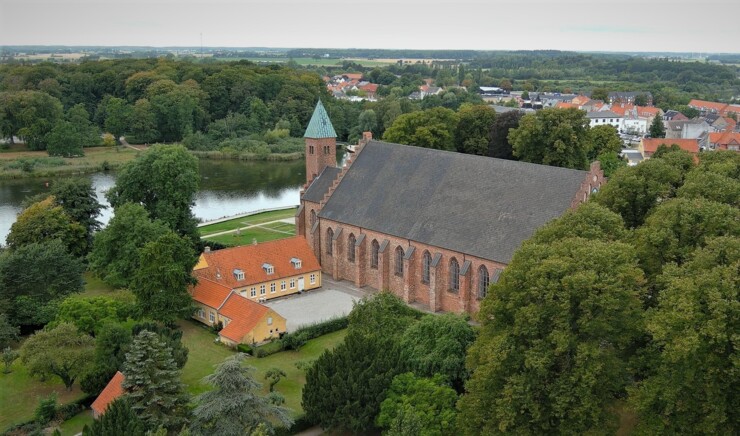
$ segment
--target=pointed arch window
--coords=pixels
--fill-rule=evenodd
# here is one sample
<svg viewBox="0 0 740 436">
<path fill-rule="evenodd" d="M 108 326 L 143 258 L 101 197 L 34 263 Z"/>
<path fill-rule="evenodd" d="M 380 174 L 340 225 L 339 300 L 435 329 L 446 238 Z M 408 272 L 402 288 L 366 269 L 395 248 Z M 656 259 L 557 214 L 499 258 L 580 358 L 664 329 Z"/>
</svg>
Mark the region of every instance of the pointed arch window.
<svg viewBox="0 0 740 436">
<path fill-rule="evenodd" d="M 379 244 L 377 240 L 373 240 L 372 243 L 371 264 L 371 268 L 377 269 L 378 267 L 379 253 Z"/>
<path fill-rule="evenodd" d="M 422 264 L 422 283 L 428 284 L 430 281 L 430 270 L 432 259 L 430 253 L 426 250 L 423 255 Z"/>
<path fill-rule="evenodd" d="M 404 251 L 402 247 L 398 246 L 395 251 L 395 274 L 398 276 L 403 276 L 404 269 L 403 267 L 403 263 Z"/>
<path fill-rule="evenodd" d="M 486 297 L 488 288 L 490 283 L 490 279 L 488 271 L 486 267 L 482 265 L 479 267 L 478 278 L 478 298 L 483 299 Z"/>
<path fill-rule="evenodd" d="M 459 277 L 460 269 L 459 264 L 455 258 L 452 258 L 450 262 L 449 269 L 449 288 L 451 292 L 457 293 L 460 287 L 459 284 Z"/>
<path fill-rule="evenodd" d="M 329 227 L 327 231 L 326 244 L 326 253 L 329 255 L 333 255 L 332 242 L 334 234 L 333 230 Z"/>
<path fill-rule="evenodd" d="M 317 216 L 315 210 L 311 210 L 310 219 L 310 225 L 312 228 L 314 224 L 315 224 Z"/>
<path fill-rule="evenodd" d="M 356 239 L 354 235 L 355 234 L 350 234 L 348 239 L 347 256 L 347 260 L 352 263 L 356 262 L 355 261 L 355 249 Z"/>
</svg>

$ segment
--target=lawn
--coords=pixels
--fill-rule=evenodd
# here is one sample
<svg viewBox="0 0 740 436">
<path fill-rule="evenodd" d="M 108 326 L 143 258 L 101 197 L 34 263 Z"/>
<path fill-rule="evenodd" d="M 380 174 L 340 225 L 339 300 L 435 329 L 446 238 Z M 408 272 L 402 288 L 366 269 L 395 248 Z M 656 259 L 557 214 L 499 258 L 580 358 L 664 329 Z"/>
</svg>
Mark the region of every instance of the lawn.
<svg viewBox="0 0 740 436">
<path fill-rule="evenodd" d="M 229 246 L 247 245 L 253 243 L 254 238 L 258 242 L 263 242 L 295 236 L 295 225 L 281 222 L 277 222 L 258 226 L 239 231 L 239 233 L 235 232 L 216 236 L 207 236 L 202 238 Z"/>
<path fill-rule="evenodd" d="M 68 420 L 62 423 L 59 427 L 62 436 L 73 436 L 79 433 L 81 433 L 85 425 L 91 425 L 94 419 L 91 410 L 87 409 Z"/>
<path fill-rule="evenodd" d="M 299 351 L 285 351 L 263 358 L 248 357 L 247 364 L 256 368 L 255 379 L 264 385 L 264 392 L 267 393 L 267 386 L 264 379 L 264 375 L 269 368 L 276 367 L 281 369 L 288 375 L 276 385 L 275 389 L 286 397 L 286 406 L 292 409 L 295 415 L 299 415 L 303 412 L 300 405 L 302 388 L 305 383 L 305 372 L 296 368 L 295 363 L 299 361 L 312 361 L 318 358 L 325 349 L 334 347 L 341 342 L 346 334 L 346 329 L 311 340 Z M 196 395 L 208 390 L 208 386 L 201 383 L 201 379 L 207 375 L 213 373 L 214 365 L 223 361 L 226 357 L 234 355 L 234 351 L 213 342 L 217 335 L 193 321 L 183 321 L 179 323 L 183 331 L 183 343 L 190 349 L 188 361 L 183 369 L 182 378 L 183 382 L 187 384 L 189 393 Z"/>
<path fill-rule="evenodd" d="M 58 395 L 57 399 L 59 404 L 64 404 L 86 396 L 80 391 L 78 382 L 74 384 L 72 391 L 67 391 L 60 379 L 56 377 L 51 377 L 43 382 L 36 378 L 31 377 L 19 360 L 15 361 L 10 374 L 5 374 L 0 371 L 0 431 L 4 431 L 8 426 L 32 419 L 40 398 L 48 397 L 54 391 Z"/>
<path fill-rule="evenodd" d="M 105 161 L 107 169 L 115 169 L 132 160 L 140 153 L 130 148 L 118 147 L 92 147 L 84 149 L 85 156 L 77 158 L 50 158 L 46 151 L 28 151 L 16 146 L 11 151 L 0 153 L 0 178 L 47 177 L 61 174 L 78 173 L 87 173 L 100 171 L 103 167 Z M 26 172 L 18 166 L 23 161 L 28 162 Z"/>
<path fill-rule="evenodd" d="M 217 223 L 201 226 L 199 228 L 200 234 L 205 237 L 210 234 L 231 230 L 251 225 L 264 223 L 277 220 L 292 218 L 295 216 L 296 208 L 289 208 L 287 209 L 264 212 Z"/>
</svg>

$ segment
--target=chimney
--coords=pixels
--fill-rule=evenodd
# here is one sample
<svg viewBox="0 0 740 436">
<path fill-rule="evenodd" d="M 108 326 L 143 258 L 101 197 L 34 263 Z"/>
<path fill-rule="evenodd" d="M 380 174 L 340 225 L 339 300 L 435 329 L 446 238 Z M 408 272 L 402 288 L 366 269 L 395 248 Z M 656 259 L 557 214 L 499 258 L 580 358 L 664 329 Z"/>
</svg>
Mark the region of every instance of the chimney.
<svg viewBox="0 0 740 436">
<path fill-rule="evenodd" d="M 210 253 L 211 251 L 211 247 L 209 246 L 205 246 L 204 249 L 204 253 Z"/>
<path fill-rule="evenodd" d="M 252 243 L 252 245 L 257 245 L 257 239 L 255 238 L 253 238 Z"/>
<path fill-rule="evenodd" d="M 372 132 L 370 131 L 364 131 L 362 135 L 362 140 L 365 142 L 372 140 Z"/>
</svg>

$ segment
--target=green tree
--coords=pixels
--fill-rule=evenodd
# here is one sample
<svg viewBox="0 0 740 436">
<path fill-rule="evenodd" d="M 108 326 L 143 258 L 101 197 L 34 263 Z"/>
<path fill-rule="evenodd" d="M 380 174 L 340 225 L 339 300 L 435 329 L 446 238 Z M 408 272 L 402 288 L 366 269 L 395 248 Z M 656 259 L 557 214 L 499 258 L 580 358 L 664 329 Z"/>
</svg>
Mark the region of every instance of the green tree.
<svg viewBox="0 0 740 436">
<path fill-rule="evenodd" d="M 398 347 L 392 339 L 375 336 L 365 336 L 350 332 L 342 343 L 332 350 L 326 350 L 307 371 L 302 397 L 302 407 L 311 421 L 319 423 L 324 429 L 344 430 L 356 433 L 372 430 L 382 402 L 393 379 L 402 370 Z"/>
<path fill-rule="evenodd" d="M 349 332 L 365 336 L 375 336 L 398 337 L 422 314 L 411 308 L 395 295 L 386 291 L 370 297 L 364 297 L 355 304 L 348 317 L 349 321 Z"/>
<path fill-rule="evenodd" d="M 606 432 L 612 420 L 610 406 L 623 391 L 628 378 L 627 360 L 632 342 L 640 333 L 641 305 L 639 297 L 643 280 L 633 247 L 619 242 L 569 238 L 546 244 L 527 243 L 519 249 L 511 262 L 482 304 L 479 316 L 484 326 L 468 354 L 468 365 L 473 375 L 466 385 L 466 394 L 460 399 L 458 424 L 463 434 L 582 434 L 590 431 Z"/>
<path fill-rule="evenodd" d="M 106 412 L 89 426 L 85 425 L 82 432 L 82 436 L 143 436 L 146 434 L 144 426 L 132 408 L 129 400 L 124 396 L 115 400 L 107 407 Z"/>
<path fill-rule="evenodd" d="M 45 378 L 52 375 L 60 378 L 69 391 L 77 377 L 84 373 L 93 355 L 94 349 L 94 339 L 88 335 L 79 333 L 76 327 L 71 324 L 63 323 L 50 330 L 39 331 L 26 340 L 20 350 L 22 361 L 31 375 Z"/>
<path fill-rule="evenodd" d="M 375 134 L 377 133 L 377 123 L 378 125 L 377 117 L 375 111 L 371 109 L 367 109 L 362 112 L 359 117 L 358 123 L 359 131 L 364 132 L 369 131 Z"/>
<path fill-rule="evenodd" d="M 634 99 L 634 104 L 637 106 L 647 106 L 648 104 L 648 96 L 645 94 L 641 93 L 641 94 L 636 95 Z"/>
<path fill-rule="evenodd" d="M 657 307 L 647 313 L 647 329 L 652 340 L 649 350 L 652 362 L 650 374 L 630 391 L 630 400 L 639 412 L 638 434 L 732 434 L 736 432 L 740 416 L 738 404 L 737 351 L 735 344 L 740 316 L 740 309 L 737 304 L 740 285 L 740 240 L 736 237 L 721 237 L 710 240 L 704 248 L 698 249 L 683 266 L 671 265 L 666 267 L 662 279 L 667 284 L 658 297 Z"/>
<path fill-rule="evenodd" d="M 284 377 L 286 377 L 286 373 L 279 368 L 274 367 L 267 370 L 265 374 L 265 380 L 268 380 L 269 384 L 269 392 L 273 392 L 276 384 Z"/>
<path fill-rule="evenodd" d="M 198 163 L 197 158 L 188 153 L 184 146 L 164 145 L 155 145 L 135 160 L 129 163 L 120 171 L 115 186 L 106 194 L 115 209 L 127 202 L 142 204 L 153 220 L 160 220 L 180 235 L 190 238 L 196 244 L 200 239 L 196 226 L 196 222 L 191 210 L 198 187 L 199 181 Z"/>
<path fill-rule="evenodd" d="M 155 332 L 142 331 L 134 339 L 129 351 L 126 355 L 123 373 L 125 377 L 122 386 L 131 404 L 131 408 L 143 423 L 146 430 L 155 430 L 160 426 L 172 431 L 179 431 L 188 421 L 188 396 L 184 391 L 184 387 L 180 379 L 180 373 L 172 356 L 171 351 Z"/>
<path fill-rule="evenodd" d="M 125 353 L 127 352 L 132 340 L 132 334 L 130 329 L 118 323 L 112 322 L 108 322 L 97 328 L 95 339 L 95 349 L 94 356 L 91 367 L 80 377 L 80 387 L 86 394 L 97 396 L 105 387 L 117 371 L 122 370 L 125 359 Z"/>
<path fill-rule="evenodd" d="M 610 101 L 609 100 L 608 95 L 609 91 L 605 88 L 594 88 L 591 94 L 591 99 L 594 100 L 600 100 L 606 102 Z"/>
<path fill-rule="evenodd" d="M 649 128 L 648 132 L 651 138 L 665 138 L 666 133 L 664 124 L 662 118 L 659 116 L 655 116 Z"/>
<path fill-rule="evenodd" d="M 112 97 L 107 102 L 105 108 L 106 116 L 104 122 L 104 126 L 105 130 L 111 133 L 118 139 L 122 136 L 130 131 L 131 127 L 131 119 L 133 116 L 133 109 L 124 99 Z"/>
<path fill-rule="evenodd" d="M 49 396 L 45 398 L 41 398 L 37 407 L 34 414 L 35 421 L 39 424 L 43 426 L 47 424 L 55 417 L 58 404 L 57 401 L 57 396 L 56 392 L 52 392 Z"/>
<path fill-rule="evenodd" d="M 0 92 L 0 132 L 5 137 L 12 138 L 16 136 L 22 139 L 33 150 L 44 150 L 46 146 L 45 137 L 52 129 L 58 120 L 63 118 L 63 108 L 61 102 L 57 99 L 44 92 L 36 91 L 18 91 L 16 92 Z"/>
<path fill-rule="evenodd" d="M 19 339 L 20 330 L 17 325 L 12 325 L 9 320 L 7 313 L 0 313 L 0 349 L 4 349 Z"/>
<path fill-rule="evenodd" d="M 100 130 L 90 121 L 90 115 L 83 104 L 76 104 L 67 111 L 65 119 L 73 126 L 76 133 L 81 138 L 82 146 L 93 146 L 101 144 Z"/>
<path fill-rule="evenodd" d="M 513 147 L 514 156 L 523 161 L 547 165 L 578 169 L 587 169 L 589 164 L 588 155 L 592 147 L 592 143 L 589 133 L 589 121 L 585 116 L 585 112 L 574 109 L 544 109 L 535 113 L 522 117 L 518 128 L 510 130 L 508 138 Z"/>
<path fill-rule="evenodd" d="M 62 180 L 54 184 L 51 191 L 54 201 L 57 205 L 61 206 L 65 213 L 74 221 L 80 224 L 85 228 L 87 237 L 87 253 L 91 246 L 93 233 L 100 230 L 101 224 L 97 219 L 100 215 L 103 207 L 98 201 L 91 180 L 86 178 L 73 178 Z"/>
<path fill-rule="evenodd" d="M 451 151 L 455 149 L 454 134 L 458 121 L 457 113 L 449 109 L 437 107 L 423 111 L 414 112 L 398 116 L 393 123 L 385 132 L 383 136 L 384 140 L 397 143 Z"/>
<path fill-rule="evenodd" d="M 134 325 L 131 332 L 136 335 L 143 331 L 149 331 L 157 334 L 162 342 L 170 349 L 177 368 L 182 369 L 187 362 L 189 352 L 188 348 L 183 345 L 182 340 L 183 331 L 176 327 L 167 326 L 156 322 L 148 321 L 144 321 Z"/>
<path fill-rule="evenodd" d="M 54 318 L 58 302 L 71 294 L 82 291 L 84 284 L 82 276 L 84 269 L 83 263 L 68 253 L 64 245 L 59 240 L 29 244 L 12 251 L 7 251 L 0 255 L 0 310 L 6 314 L 12 325 L 44 325 Z"/>
<path fill-rule="evenodd" d="M 51 131 L 45 136 L 46 150 L 50 156 L 57 156 L 71 158 L 84 156 L 83 146 L 84 142 L 82 137 L 76 129 L 74 125 L 68 121 L 64 120 L 58 120 Z"/>
<path fill-rule="evenodd" d="M 676 110 L 684 115 L 688 118 L 691 119 L 700 116 L 701 112 L 698 110 L 687 105 L 676 106 Z"/>
<path fill-rule="evenodd" d="M 67 323 L 74 324 L 82 332 L 93 335 L 106 323 L 111 322 L 124 322 L 135 314 L 135 306 L 132 298 L 127 298 L 125 294 L 116 298 L 105 296 L 90 297 L 74 296 L 67 297 L 60 303 L 57 315 L 54 323 Z"/>
<path fill-rule="evenodd" d="M 463 385 L 469 375 L 465 365 L 465 355 L 468 348 L 475 339 L 475 334 L 472 328 L 462 317 L 452 314 L 439 315 L 429 315 L 422 317 L 420 321 L 413 324 L 407 328 L 400 340 L 401 356 L 407 368 L 420 377 L 431 377 L 437 375 L 444 381 L 460 391 L 464 390 Z"/>
<path fill-rule="evenodd" d="M 496 116 L 492 125 L 490 134 L 491 140 L 489 144 L 488 156 L 496 158 L 514 160 L 512 145 L 509 141 L 508 137 L 510 130 L 518 128 L 521 119 L 525 114 L 521 111 L 517 110 L 503 113 Z"/>
<path fill-rule="evenodd" d="M 457 151 L 469 154 L 483 155 L 487 155 L 490 145 L 490 138 L 492 127 L 496 118 L 496 114 L 494 110 L 486 105 L 479 105 L 463 104 L 458 111 L 458 121 L 454 136 Z"/>
<path fill-rule="evenodd" d="M 444 384 L 440 378 L 418 378 L 412 373 L 405 373 L 395 376 L 385 398 L 381 404 L 380 413 L 377 419 L 377 425 L 385 430 L 384 434 L 400 436 L 423 435 L 435 436 L 456 435 L 455 423 L 457 414 L 455 408 L 458 397 L 456 392 Z"/>
<path fill-rule="evenodd" d="M 92 250 L 88 258 L 90 270 L 100 277 L 108 284 L 114 287 L 125 287 L 129 285 L 140 265 L 140 249 L 150 242 L 154 241 L 169 230 L 160 220 L 151 221 L 144 207 L 137 204 L 127 203 L 117 207 L 116 212 L 106 227 L 95 234 Z"/>
<path fill-rule="evenodd" d="M 136 101 L 133 107 L 128 132 L 129 136 L 129 140 L 135 143 L 147 143 L 152 142 L 158 139 L 160 134 L 157 129 L 156 116 L 149 100 L 145 99 L 141 99 Z"/>
<path fill-rule="evenodd" d="M 594 202 L 587 202 L 580 205 L 574 210 L 569 210 L 558 219 L 554 220 L 537 230 L 537 231 L 526 243 L 547 244 L 564 239 L 578 237 L 591 240 L 612 241 L 625 241 L 628 235 L 621 216 Z"/>
<path fill-rule="evenodd" d="M 33 204 L 23 211 L 17 218 L 16 222 L 12 224 L 10 232 L 6 238 L 8 245 L 11 249 L 17 249 L 22 246 L 34 243 L 50 241 L 58 239 L 64 243 L 70 253 L 76 256 L 83 255 L 87 244 L 85 230 L 83 226 L 70 218 L 61 206 L 56 206 L 54 197 L 49 197 L 44 200 Z"/>
<path fill-rule="evenodd" d="M 196 406 L 193 411 L 193 422 L 190 430 L 196 435 L 239 435 L 250 434 L 261 426 L 267 427 L 268 434 L 272 434 L 273 423 L 278 423 L 288 428 L 292 423 L 289 411 L 283 407 L 275 405 L 266 397 L 261 395 L 261 386 L 253 377 L 254 368 L 242 365 L 245 355 L 240 353 L 217 365 L 214 373 L 205 377 L 203 381 L 215 388 L 200 395 L 195 399 Z"/>
<path fill-rule="evenodd" d="M 18 359 L 20 355 L 18 351 L 13 349 L 9 347 L 5 347 L 2 352 L 2 359 L 4 364 L 4 368 L 3 373 L 8 374 L 12 372 L 11 368 L 14 361 Z"/>
<path fill-rule="evenodd" d="M 147 243 L 141 248 L 139 264 L 132 281 L 132 290 L 136 298 L 139 309 L 144 316 L 167 323 L 173 322 L 179 318 L 191 315 L 194 310 L 192 299 L 188 292 L 188 286 L 196 283 L 191 274 L 197 260 L 194 251 L 190 243 L 172 232 L 167 232 L 155 240 Z"/>
<path fill-rule="evenodd" d="M 623 147 L 623 143 L 618 133 L 616 128 L 610 125 L 601 125 L 593 127 L 589 130 L 593 146 L 589 152 L 588 157 L 590 161 L 596 160 L 599 155 L 606 153 L 620 153 Z"/>
<path fill-rule="evenodd" d="M 595 159 L 600 162 L 600 167 L 603 172 L 605 177 L 611 177 L 618 169 L 629 166 L 627 160 L 621 156 L 618 152 L 609 151 L 611 152 L 600 153 Z"/>
<path fill-rule="evenodd" d="M 720 172 L 697 170 L 688 173 L 682 186 L 677 190 L 677 197 L 682 198 L 697 198 L 699 197 L 733 206 L 740 204 L 740 178 L 728 176 Z"/>
</svg>

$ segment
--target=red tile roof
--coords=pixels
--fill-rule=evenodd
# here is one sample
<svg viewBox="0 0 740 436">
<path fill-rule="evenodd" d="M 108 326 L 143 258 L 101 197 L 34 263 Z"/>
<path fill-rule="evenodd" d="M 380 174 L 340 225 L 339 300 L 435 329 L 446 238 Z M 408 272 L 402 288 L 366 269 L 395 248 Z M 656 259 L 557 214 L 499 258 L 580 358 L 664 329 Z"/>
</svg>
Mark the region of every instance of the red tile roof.
<svg viewBox="0 0 740 436">
<path fill-rule="evenodd" d="M 694 99 L 689 102 L 689 106 L 697 108 L 701 108 L 707 110 L 712 110 L 718 112 L 724 111 L 728 105 L 724 103 L 712 102 Z"/>
<path fill-rule="evenodd" d="M 731 129 L 724 130 L 726 131 L 715 133 L 710 133 L 710 143 L 714 144 L 716 147 L 726 149 L 729 144 L 740 144 L 740 133 L 732 131 Z"/>
<path fill-rule="evenodd" d="M 740 105 L 729 105 L 722 111 L 722 115 L 727 116 L 731 115 L 730 114 L 730 113 L 734 113 L 738 115 L 740 115 Z"/>
<path fill-rule="evenodd" d="M 661 110 L 662 109 L 654 107 L 636 106 L 638 116 L 643 117 L 653 117 L 659 115 L 659 114 Z"/>
<path fill-rule="evenodd" d="M 108 406 L 115 400 L 124 394 L 124 390 L 122 386 L 124 379 L 124 375 L 119 371 L 117 371 L 110 381 L 92 404 L 91 407 L 97 416 L 104 414 Z"/>
<path fill-rule="evenodd" d="M 563 109 L 571 108 L 578 109 L 578 105 L 571 103 L 563 102 L 559 102 L 554 106 L 557 108 L 565 108 Z"/>
<path fill-rule="evenodd" d="M 219 309 L 231 291 L 232 290 L 228 287 L 202 276 L 198 278 L 198 283 L 191 288 L 191 294 L 193 299 L 198 302 L 206 305 L 215 309 Z"/>
<path fill-rule="evenodd" d="M 236 342 L 241 342 L 244 337 L 256 326 L 269 310 L 269 308 L 263 305 L 250 300 L 236 293 L 231 293 L 228 298 L 219 311 L 221 315 L 225 316 L 231 320 L 220 332 L 220 335 Z"/>
<path fill-rule="evenodd" d="M 590 98 L 582 95 L 580 95 L 575 97 L 571 100 L 572 105 L 573 104 L 579 106 L 584 104 L 590 100 Z"/>
<path fill-rule="evenodd" d="M 359 88 L 367 92 L 375 93 L 377 90 L 379 85 L 377 84 L 369 83 L 367 84 L 362 86 Z"/>
<path fill-rule="evenodd" d="M 298 236 L 289 238 L 256 244 L 242 246 L 201 253 L 201 260 L 205 260 L 208 266 L 194 271 L 197 278 L 206 278 L 213 282 L 231 289 L 239 288 L 258 283 L 275 280 L 307 272 L 321 270 L 319 263 L 305 238 Z M 245 279 L 237 281 L 233 273 L 236 268 L 244 271 Z M 291 262 L 292 257 L 301 260 L 301 268 L 297 270 Z M 268 275 L 262 265 L 269 264 L 273 266 L 274 270 L 273 274 Z"/>
<path fill-rule="evenodd" d="M 612 104 L 610 110 L 613 112 L 619 115 L 624 116 L 626 112 L 634 108 L 634 105 L 630 104 Z"/>
<path fill-rule="evenodd" d="M 663 138 L 643 138 L 642 141 L 644 151 L 650 153 L 654 153 L 660 145 L 665 144 L 666 146 L 670 146 L 674 144 L 678 145 L 681 149 L 693 153 L 699 153 L 699 144 L 697 139 L 685 139 Z"/>
<path fill-rule="evenodd" d="M 363 75 L 362 73 L 344 73 L 343 76 L 345 76 L 349 79 L 352 80 L 356 80 L 358 81 L 362 79 Z"/>
</svg>

